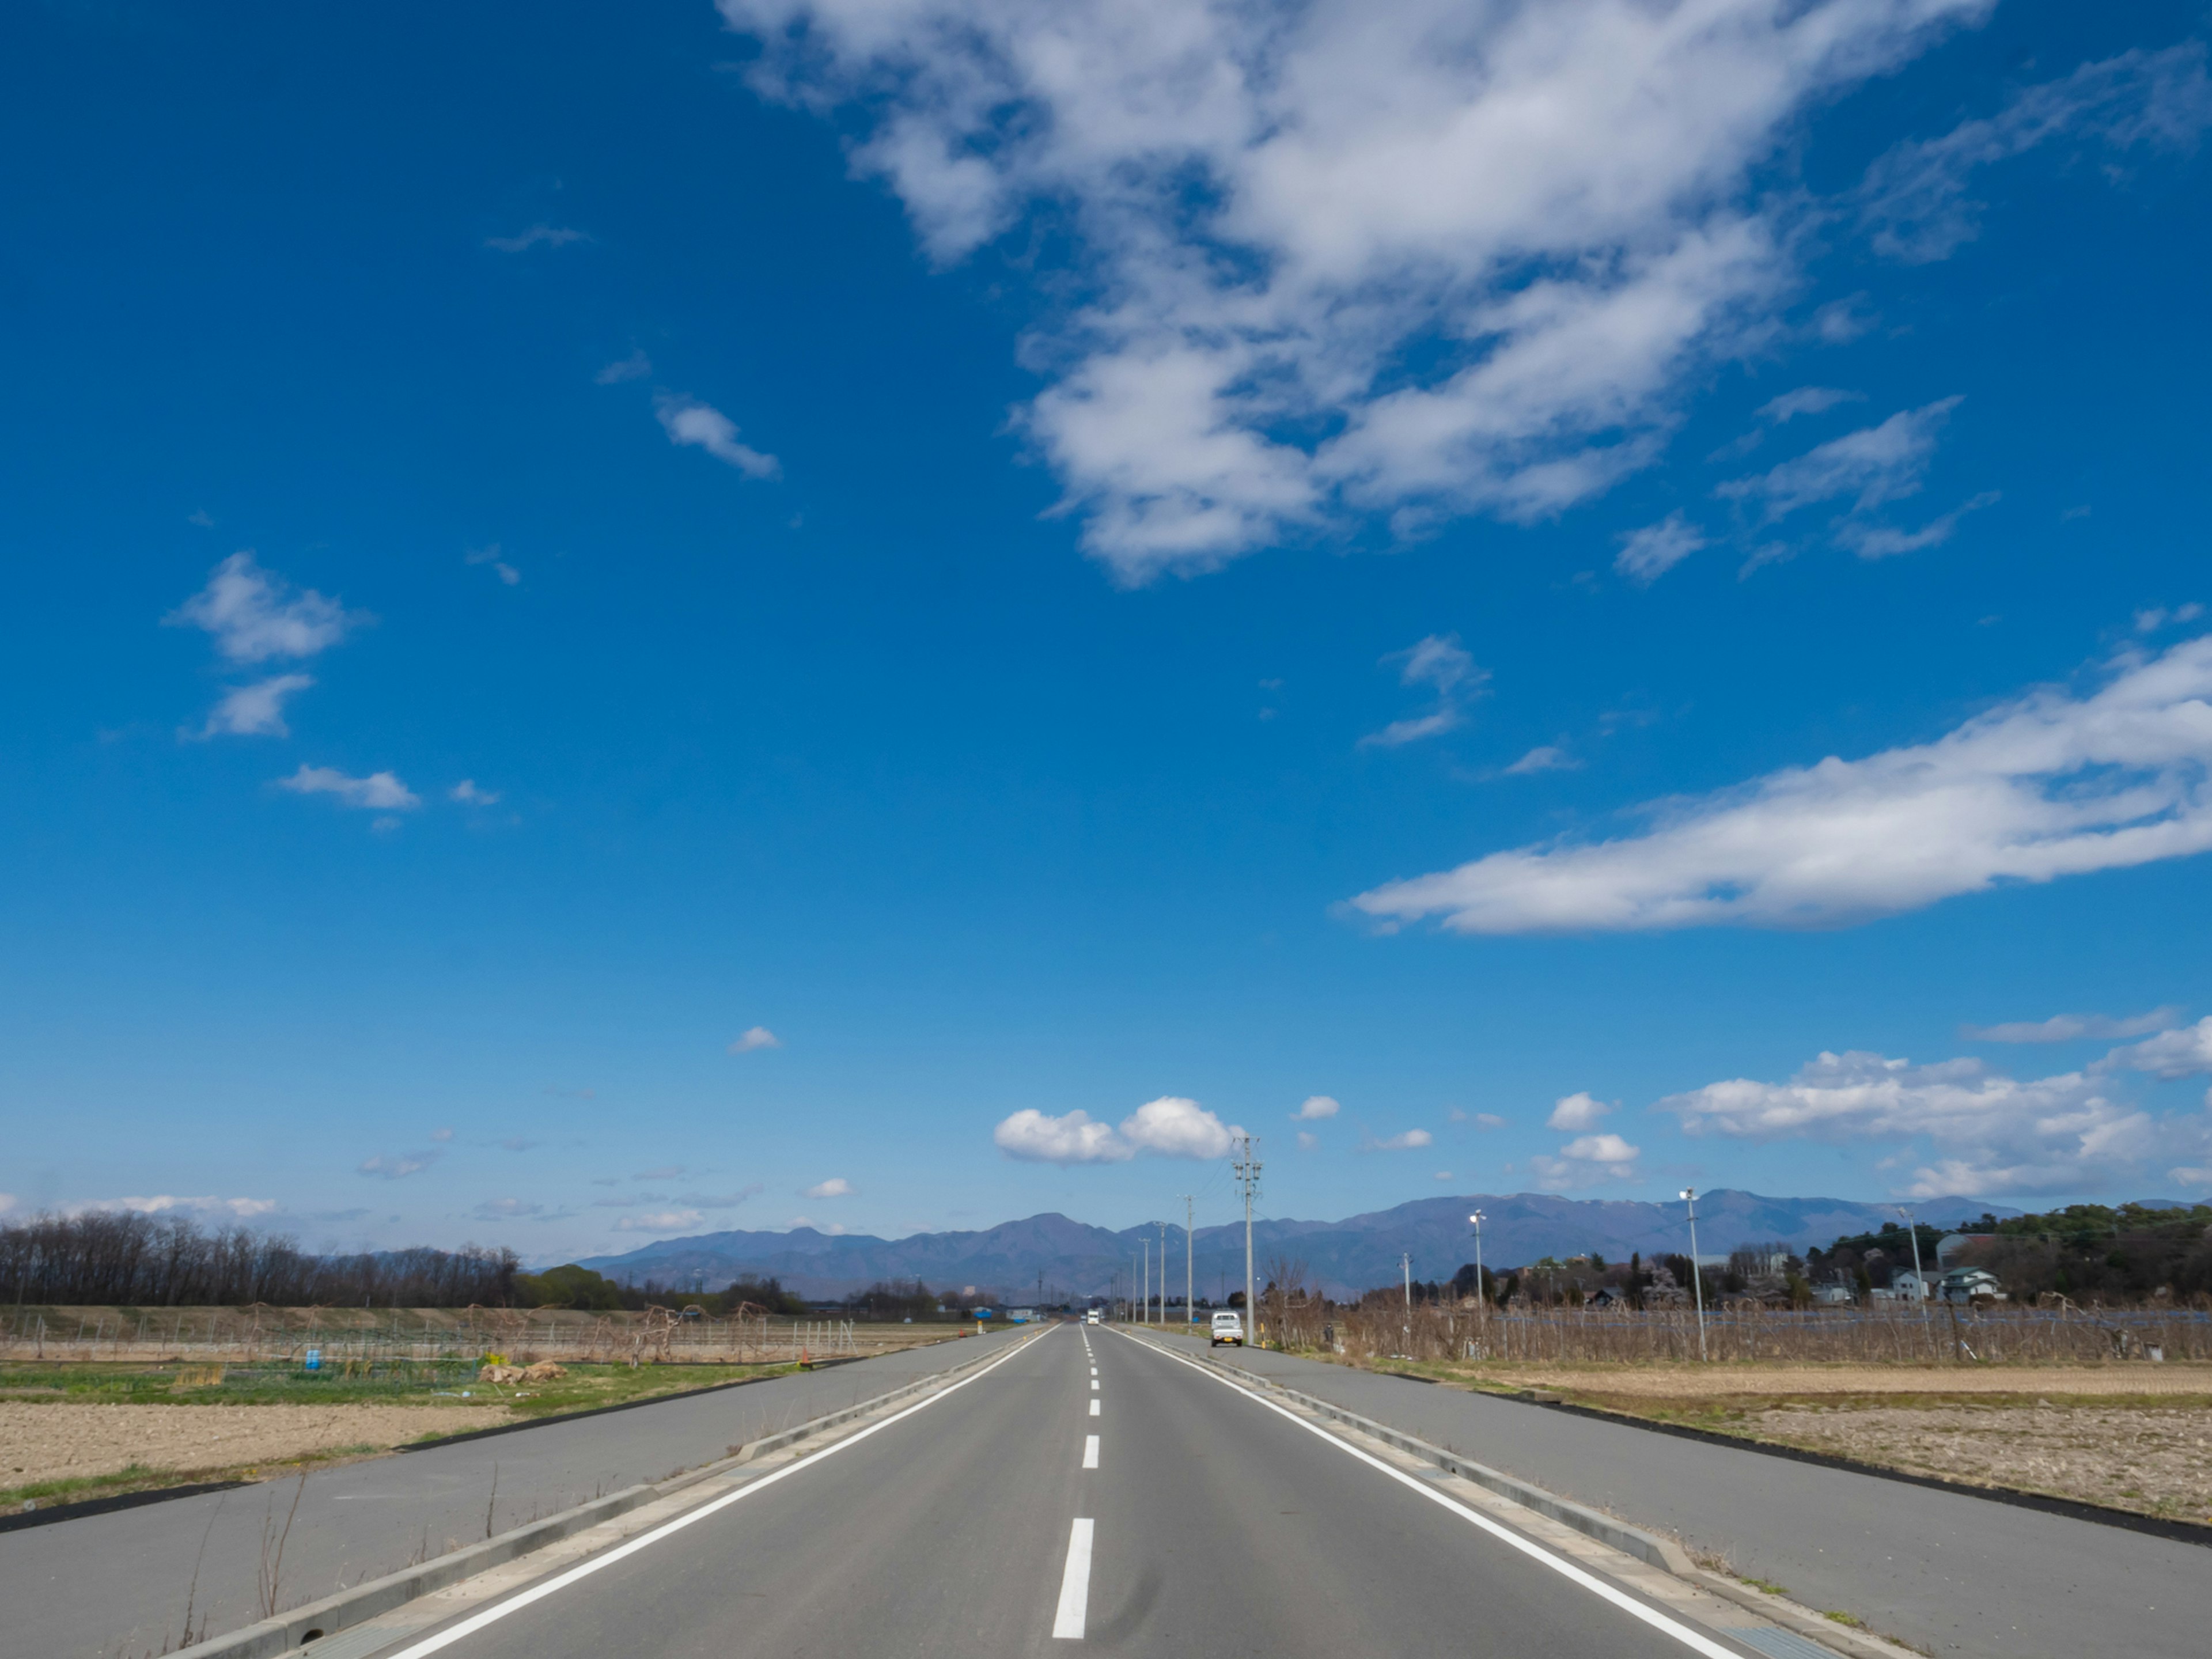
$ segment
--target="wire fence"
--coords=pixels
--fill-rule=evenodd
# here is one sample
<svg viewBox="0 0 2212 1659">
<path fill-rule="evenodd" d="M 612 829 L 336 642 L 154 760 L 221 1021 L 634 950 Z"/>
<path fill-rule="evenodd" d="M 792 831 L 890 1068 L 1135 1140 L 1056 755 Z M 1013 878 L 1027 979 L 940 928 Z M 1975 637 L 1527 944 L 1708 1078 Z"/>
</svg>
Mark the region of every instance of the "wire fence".
<svg viewBox="0 0 2212 1659">
<path fill-rule="evenodd" d="M 2212 1309 L 2027 1308 L 1942 1305 L 1800 1310 L 1734 1308 L 1705 1314 L 1701 1343 L 1698 1317 L 1692 1310 L 1558 1309 L 1526 1310 L 1428 1304 L 1405 1310 L 1345 1308 L 1310 1300 L 1262 1308 L 1275 1334 L 1291 1347 L 1326 1348 L 1354 1358 L 1557 1363 L 1692 1361 L 1884 1364 L 2212 1360 Z"/>
</svg>

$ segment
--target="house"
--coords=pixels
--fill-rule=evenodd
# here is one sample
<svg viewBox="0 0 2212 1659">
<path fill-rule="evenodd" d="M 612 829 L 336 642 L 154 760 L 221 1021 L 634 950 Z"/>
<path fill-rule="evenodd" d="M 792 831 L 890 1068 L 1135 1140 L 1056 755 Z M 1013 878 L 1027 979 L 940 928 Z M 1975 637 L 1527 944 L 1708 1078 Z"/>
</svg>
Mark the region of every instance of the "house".
<svg viewBox="0 0 2212 1659">
<path fill-rule="evenodd" d="M 1603 1285 L 1587 1298 L 1586 1306 L 1596 1309 L 1607 1309 L 1629 1306 L 1626 1294 L 1613 1285 Z"/>
<path fill-rule="evenodd" d="M 1887 1296 L 1876 1292 L 1879 1299 L 1918 1302 L 1926 1300 L 1932 1292 L 1932 1281 L 1911 1268 L 1893 1273 Z"/>
<path fill-rule="evenodd" d="M 2006 1300 L 2000 1282 L 1992 1273 L 1982 1267 L 1953 1268 L 1943 1274 L 1936 1286 L 1936 1293 L 1943 1302 L 1962 1304 L 1980 1300 Z"/>
<path fill-rule="evenodd" d="M 1850 1305 L 1855 1300 L 1854 1292 L 1850 1286 L 1838 1283 L 1831 1283 L 1814 1287 L 1813 1293 L 1814 1305 L 1824 1306 Z"/>
</svg>

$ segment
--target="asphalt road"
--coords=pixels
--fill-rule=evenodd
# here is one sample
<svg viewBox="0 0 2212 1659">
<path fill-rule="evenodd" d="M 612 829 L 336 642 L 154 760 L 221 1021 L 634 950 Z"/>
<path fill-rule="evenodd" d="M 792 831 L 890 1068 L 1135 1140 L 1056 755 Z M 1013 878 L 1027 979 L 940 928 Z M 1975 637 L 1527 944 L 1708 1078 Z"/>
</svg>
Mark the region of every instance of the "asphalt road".
<svg viewBox="0 0 2212 1659">
<path fill-rule="evenodd" d="M 1230 1362 L 1510 1473 L 1554 1492 L 1727 1557 L 1738 1572 L 1781 1584 L 1800 1603 L 1850 1613 L 1931 1653 L 1983 1659 L 2078 1659 L 2081 1655 L 2118 1652 L 2133 1659 L 2202 1659 L 2212 1651 L 2212 1549 L 1984 1499 L 1768 1456 L 1279 1353 L 1223 1349 Z"/>
<path fill-rule="evenodd" d="M 907 1414 L 392 1652 L 391 1659 L 572 1659 L 620 1653 L 627 1659 L 860 1659 L 893 1655 L 984 1656 L 1073 1651 L 1286 1659 L 1447 1653 L 1564 1659 L 1725 1659 L 1747 1651 L 1654 1612 L 1608 1583 L 1565 1571 L 1444 1507 L 1416 1480 L 1401 1480 L 1187 1363 L 1107 1329 L 1060 1327 Z"/>
<path fill-rule="evenodd" d="M 281 1603 L 293 1607 L 606 1493 L 722 1458 L 730 1445 L 769 1434 L 971 1360 L 1013 1338 L 996 1334 L 897 1352 L 828 1369 L 326 1470 L 307 1479 L 283 1556 Z M 189 1598 L 195 1627 L 217 1636 L 256 1620 L 264 1528 L 282 1527 L 295 1483 L 283 1480 L 0 1534 L 0 1659 L 135 1659 L 175 1648 Z"/>
</svg>

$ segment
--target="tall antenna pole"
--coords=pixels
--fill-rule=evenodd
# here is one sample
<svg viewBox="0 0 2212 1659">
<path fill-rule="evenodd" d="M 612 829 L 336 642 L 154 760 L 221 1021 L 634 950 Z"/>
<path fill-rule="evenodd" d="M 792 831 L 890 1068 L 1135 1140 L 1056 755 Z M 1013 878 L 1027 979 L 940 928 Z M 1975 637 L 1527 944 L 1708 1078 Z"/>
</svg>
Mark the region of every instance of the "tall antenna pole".
<svg viewBox="0 0 2212 1659">
<path fill-rule="evenodd" d="M 1186 1285 L 1185 1323 L 1187 1328 L 1193 1318 L 1194 1297 L 1194 1199 L 1193 1195 L 1183 1195 L 1186 1204 Z"/>
<path fill-rule="evenodd" d="M 1246 1298 L 1244 1316 L 1248 1324 L 1248 1340 L 1257 1339 L 1257 1318 L 1253 1252 L 1252 1210 L 1261 1165 L 1254 1155 L 1254 1138 L 1248 1134 L 1237 1137 L 1237 1152 L 1231 1168 L 1243 1190 L 1245 1212 Z"/>
<path fill-rule="evenodd" d="M 1685 1188 L 1680 1191 L 1680 1198 L 1687 1204 L 1690 1236 L 1692 1247 L 1691 1256 L 1698 1319 L 1701 1362 L 1707 1358 L 1706 1329 L 1702 1298 L 1701 1273 L 1698 1261 L 1694 1211 L 1694 1188 Z"/>
</svg>

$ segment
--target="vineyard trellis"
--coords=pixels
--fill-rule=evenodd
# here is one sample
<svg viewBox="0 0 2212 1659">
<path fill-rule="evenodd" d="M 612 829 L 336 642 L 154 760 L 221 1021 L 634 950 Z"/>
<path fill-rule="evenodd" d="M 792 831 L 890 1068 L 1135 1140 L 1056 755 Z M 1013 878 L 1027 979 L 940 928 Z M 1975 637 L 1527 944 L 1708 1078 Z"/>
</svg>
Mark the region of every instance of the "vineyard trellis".
<svg viewBox="0 0 2212 1659">
<path fill-rule="evenodd" d="M 1711 1361 L 1881 1364 L 2212 1360 L 2212 1309 L 1902 1305 L 1889 1307 L 1802 1310 L 1744 1308 L 1707 1312 L 1706 1339 Z M 1418 1304 L 1411 1309 L 1345 1307 L 1310 1298 L 1280 1300 L 1264 1309 L 1275 1337 L 1294 1348 L 1328 1348 L 1352 1358 L 1552 1364 L 1696 1361 L 1698 1352 L 1698 1318 L 1690 1310 L 1508 1309 Z"/>
</svg>

